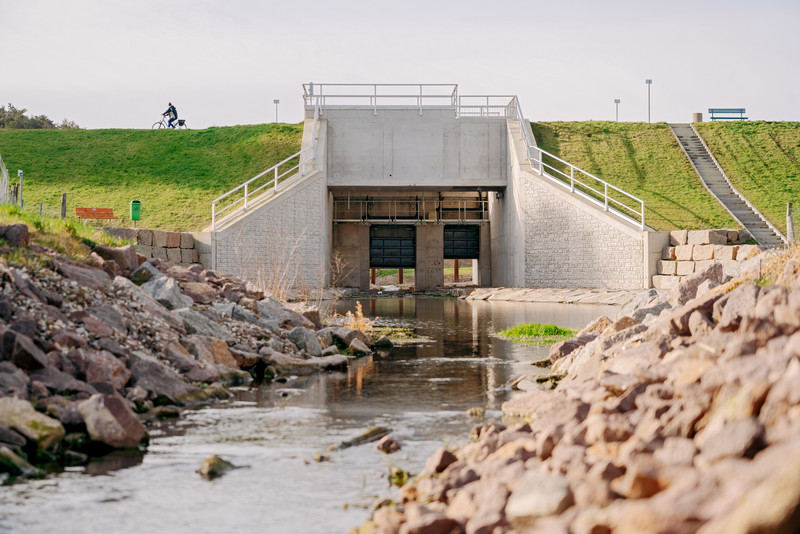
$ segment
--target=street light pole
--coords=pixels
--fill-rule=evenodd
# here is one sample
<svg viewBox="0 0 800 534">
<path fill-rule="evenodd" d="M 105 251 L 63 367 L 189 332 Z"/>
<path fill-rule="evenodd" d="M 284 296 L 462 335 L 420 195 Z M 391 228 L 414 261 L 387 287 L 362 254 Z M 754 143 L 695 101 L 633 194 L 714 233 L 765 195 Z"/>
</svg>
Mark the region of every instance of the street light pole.
<svg viewBox="0 0 800 534">
<path fill-rule="evenodd" d="M 277 99 L 273 100 L 273 104 L 274 103 L 276 108 L 275 117 L 275 121 L 277 124 L 278 120 L 278 104 L 281 102 Z"/>
<path fill-rule="evenodd" d="M 616 122 L 619 122 L 618 114 L 618 110 L 620 101 L 620 99 L 614 99 L 614 101 L 616 108 Z"/>
<path fill-rule="evenodd" d="M 648 123 L 652 122 L 651 121 L 650 112 L 650 87 L 652 83 L 652 79 L 646 79 L 646 83 L 648 91 Z"/>
</svg>

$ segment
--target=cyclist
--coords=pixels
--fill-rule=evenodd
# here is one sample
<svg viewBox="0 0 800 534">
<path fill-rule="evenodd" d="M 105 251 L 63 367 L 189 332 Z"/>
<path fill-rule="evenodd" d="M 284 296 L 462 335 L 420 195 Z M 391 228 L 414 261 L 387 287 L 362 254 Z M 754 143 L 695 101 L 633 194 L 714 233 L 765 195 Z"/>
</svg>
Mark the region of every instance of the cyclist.
<svg viewBox="0 0 800 534">
<path fill-rule="evenodd" d="M 170 101 L 169 106 L 167 110 L 161 116 L 169 116 L 168 127 L 175 129 L 173 123 L 178 118 L 178 114 L 176 109 Z"/>
</svg>

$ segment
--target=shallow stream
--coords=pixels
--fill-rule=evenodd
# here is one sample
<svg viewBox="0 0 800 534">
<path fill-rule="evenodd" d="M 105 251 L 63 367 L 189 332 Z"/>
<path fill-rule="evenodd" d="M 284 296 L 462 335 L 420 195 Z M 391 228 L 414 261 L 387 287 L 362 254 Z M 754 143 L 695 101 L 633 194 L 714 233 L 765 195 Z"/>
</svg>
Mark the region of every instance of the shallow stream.
<svg viewBox="0 0 800 534">
<path fill-rule="evenodd" d="M 394 465 L 415 474 L 421 470 L 428 456 L 440 445 L 464 443 L 472 427 L 484 420 L 501 420 L 500 405 L 517 393 L 505 385 L 516 377 L 538 371 L 530 362 L 546 357 L 549 347 L 516 344 L 493 336 L 496 331 L 524 322 L 552 323 L 578 329 L 596 317 L 617 312 L 612 306 L 493 302 L 432 298 L 386 298 L 361 301 L 365 315 L 379 317 L 379 325 L 408 327 L 431 341 L 393 347 L 389 352 L 353 361 L 347 372 L 297 377 L 285 383 L 236 388 L 234 398 L 222 404 L 184 412 L 180 419 L 150 426 L 151 442 L 146 455 L 114 455 L 44 478 L 0 488 L 0 532 L 48 533 L 125 532 L 213 533 L 232 532 L 277 533 L 344 533 L 366 520 L 376 499 L 396 497 L 397 489 L 390 486 L 386 475 Z M 326 449 L 375 425 L 389 427 L 404 448 L 389 456 L 378 451 L 373 443 L 331 452 Z M 240 467 L 215 480 L 206 482 L 195 471 L 204 459 L 215 453 Z M 345 299 L 335 306 L 340 313 L 355 309 L 355 301 Z M 482 420 L 468 417 L 467 410 L 478 406 L 486 411 Z M 317 452 L 329 457 L 329 461 L 315 462 Z"/>
</svg>

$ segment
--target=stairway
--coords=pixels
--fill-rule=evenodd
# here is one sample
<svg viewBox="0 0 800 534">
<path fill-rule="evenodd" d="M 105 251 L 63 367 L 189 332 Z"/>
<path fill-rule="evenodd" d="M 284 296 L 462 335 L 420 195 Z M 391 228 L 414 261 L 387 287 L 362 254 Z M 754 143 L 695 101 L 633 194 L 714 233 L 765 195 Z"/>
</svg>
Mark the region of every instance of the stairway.
<svg viewBox="0 0 800 534">
<path fill-rule="evenodd" d="M 763 215 L 745 201 L 741 194 L 734 189 L 718 167 L 715 160 L 690 124 L 668 124 L 681 145 L 701 179 L 709 189 L 732 215 L 753 237 L 759 244 L 768 248 L 782 247 L 784 242 L 778 231 L 769 225 Z"/>
</svg>

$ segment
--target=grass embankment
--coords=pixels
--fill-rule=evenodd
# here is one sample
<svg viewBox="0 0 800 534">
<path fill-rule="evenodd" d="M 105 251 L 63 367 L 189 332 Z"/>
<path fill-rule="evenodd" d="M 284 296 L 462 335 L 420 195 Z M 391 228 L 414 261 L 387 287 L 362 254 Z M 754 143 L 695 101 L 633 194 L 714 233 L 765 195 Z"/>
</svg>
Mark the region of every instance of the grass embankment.
<svg viewBox="0 0 800 534">
<path fill-rule="evenodd" d="M 706 190 L 666 124 L 627 123 L 591 121 L 587 122 L 557 122 L 531 123 L 534 135 L 542 148 L 600 178 L 642 199 L 645 203 L 645 223 L 656 230 L 719 228 L 736 228 L 740 227 Z"/>
<path fill-rule="evenodd" d="M 102 231 L 83 226 L 77 220 L 43 217 L 23 211 L 16 206 L 0 205 L 0 225 L 24 224 L 28 227 L 30 242 L 49 248 L 74 260 L 89 263 L 91 247 L 96 244 L 111 246 L 120 246 L 128 243 L 125 240 L 113 237 Z M 39 255 L 27 249 L 15 249 L 10 251 L 2 248 L 4 241 L 0 238 L 0 252 L 12 264 L 27 264 L 31 267 L 35 267 L 30 259 Z"/>
<path fill-rule="evenodd" d="M 785 234 L 786 228 L 786 207 L 788 202 L 800 203 L 800 122 L 763 122 L 720 121 L 711 123 L 696 123 L 695 126 L 736 188 L 776 226 Z"/>
<path fill-rule="evenodd" d="M 74 217 L 75 207 L 94 207 L 113 208 L 115 215 L 128 220 L 130 200 L 140 200 L 142 204 L 140 227 L 179 231 L 200 230 L 210 224 L 211 200 L 299 150 L 303 125 L 265 124 L 195 130 L 0 130 L 0 152 L 12 176 L 16 169 L 24 169 L 23 196 L 27 209 L 38 209 L 39 203 L 44 203 L 48 214 L 60 213 L 61 193 L 67 193 L 67 214 Z"/>
<path fill-rule="evenodd" d="M 567 339 L 575 335 L 577 331 L 560 327 L 554 324 L 528 323 L 524 323 L 505 329 L 498 333 L 499 336 L 505 338 L 518 342 L 533 343 L 541 343 L 548 344 Z"/>
</svg>

